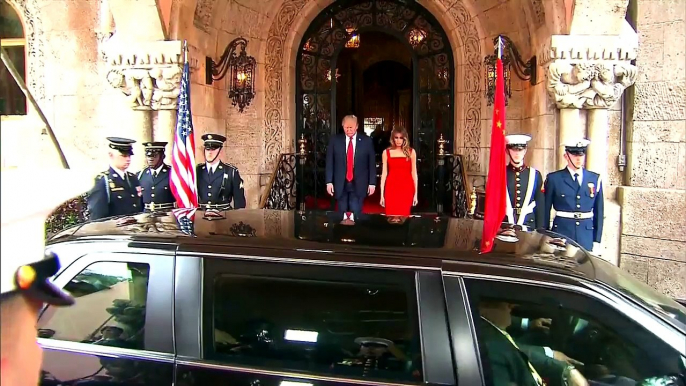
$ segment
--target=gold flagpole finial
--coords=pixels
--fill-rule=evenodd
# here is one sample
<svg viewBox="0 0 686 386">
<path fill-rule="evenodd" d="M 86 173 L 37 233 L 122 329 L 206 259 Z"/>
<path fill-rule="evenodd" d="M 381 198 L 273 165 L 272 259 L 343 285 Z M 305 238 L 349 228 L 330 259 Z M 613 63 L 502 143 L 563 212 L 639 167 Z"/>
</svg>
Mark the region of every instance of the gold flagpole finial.
<svg viewBox="0 0 686 386">
<path fill-rule="evenodd" d="M 183 50 L 184 64 L 187 64 L 188 62 L 188 49 L 187 40 L 184 39 Z"/>
</svg>

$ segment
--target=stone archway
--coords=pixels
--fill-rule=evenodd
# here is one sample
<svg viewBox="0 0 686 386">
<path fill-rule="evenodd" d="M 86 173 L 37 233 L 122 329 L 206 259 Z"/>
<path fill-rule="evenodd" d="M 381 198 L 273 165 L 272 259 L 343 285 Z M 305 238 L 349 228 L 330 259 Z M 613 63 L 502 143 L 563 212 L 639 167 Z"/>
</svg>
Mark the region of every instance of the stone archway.
<svg viewBox="0 0 686 386">
<path fill-rule="evenodd" d="M 264 156 L 261 169 L 266 173 L 274 167 L 276 159 L 281 153 L 294 150 L 295 142 L 295 107 L 294 94 L 297 51 L 302 37 L 310 24 L 323 9 L 332 4 L 333 0 L 314 1 L 310 0 L 284 0 L 277 12 L 273 15 L 264 48 L 265 68 L 265 95 L 263 139 L 264 143 Z M 467 171 L 471 173 L 478 173 L 481 169 L 480 151 L 482 146 L 481 142 L 482 98 L 481 91 L 482 83 L 482 54 L 481 43 L 484 36 L 476 19 L 463 0 L 442 2 L 427 0 L 417 1 L 434 16 L 445 31 L 452 31 L 447 35 L 451 45 L 456 66 L 454 71 L 455 105 L 459 107 L 454 112 L 455 141 L 453 150 L 464 155 Z"/>
</svg>

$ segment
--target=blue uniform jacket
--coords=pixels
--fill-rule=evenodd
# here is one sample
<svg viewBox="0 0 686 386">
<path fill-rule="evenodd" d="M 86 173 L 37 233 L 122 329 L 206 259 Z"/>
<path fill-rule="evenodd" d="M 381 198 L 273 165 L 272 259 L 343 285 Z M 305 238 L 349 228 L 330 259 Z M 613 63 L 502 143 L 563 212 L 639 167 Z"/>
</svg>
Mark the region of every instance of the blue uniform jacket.
<svg viewBox="0 0 686 386">
<path fill-rule="evenodd" d="M 603 229 L 604 203 L 601 177 L 596 173 L 583 169 L 583 174 L 581 186 L 575 182 L 567 167 L 566 168 L 549 174 L 545 184 L 545 224 L 550 224 L 551 208 L 553 208 L 558 212 L 593 213 L 593 217 L 588 219 L 574 218 L 564 218 L 560 216 L 556 216 L 550 229 L 554 232 L 559 233 L 574 240 L 585 249 L 592 250 L 594 242 L 600 243 Z"/>
<path fill-rule="evenodd" d="M 231 204 L 234 209 L 246 208 L 246 199 L 243 185 L 243 181 L 237 168 L 233 165 L 226 163 L 220 161 L 214 173 L 210 176 L 205 163 L 198 164 L 196 168 L 196 172 L 198 199 L 200 204 L 209 204 L 214 205 Z"/>
<path fill-rule="evenodd" d="M 176 201 L 170 188 L 170 166 L 164 164 L 158 173 L 157 177 L 153 177 L 153 171 L 149 166 L 138 173 L 138 178 L 141 186 L 143 203 L 148 204 L 153 202 L 156 204 L 172 204 Z"/>
<path fill-rule="evenodd" d="M 139 181 L 135 174 L 130 172 L 126 172 L 128 183 L 121 178 L 111 167 L 108 170 L 96 176 L 94 186 L 88 194 L 87 201 L 90 214 L 90 219 L 95 220 L 112 216 L 129 215 L 142 212 L 143 208 Z"/>
</svg>

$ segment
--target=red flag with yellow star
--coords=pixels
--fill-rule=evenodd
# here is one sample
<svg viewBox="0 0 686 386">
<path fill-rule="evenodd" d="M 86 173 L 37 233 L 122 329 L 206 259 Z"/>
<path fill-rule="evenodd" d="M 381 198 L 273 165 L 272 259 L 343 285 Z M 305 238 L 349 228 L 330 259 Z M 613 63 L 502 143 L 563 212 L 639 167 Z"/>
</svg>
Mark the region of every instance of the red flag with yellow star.
<svg viewBox="0 0 686 386">
<path fill-rule="evenodd" d="M 493 247 L 494 240 L 506 215 L 506 163 L 505 124 L 505 98 L 503 64 L 499 54 L 496 64 L 496 83 L 490 151 L 489 167 L 486 185 L 485 200 L 484 223 L 480 249 L 482 253 L 490 252 Z"/>
</svg>

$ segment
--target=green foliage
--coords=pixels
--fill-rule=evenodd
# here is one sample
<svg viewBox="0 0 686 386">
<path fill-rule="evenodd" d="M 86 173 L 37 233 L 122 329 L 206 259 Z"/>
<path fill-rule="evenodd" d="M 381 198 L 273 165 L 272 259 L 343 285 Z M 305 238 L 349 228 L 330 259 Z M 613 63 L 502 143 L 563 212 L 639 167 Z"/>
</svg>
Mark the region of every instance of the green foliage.
<svg viewBox="0 0 686 386">
<path fill-rule="evenodd" d="M 46 219 L 45 226 L 46 238 L 49 238 L 62 231 L 71 227 L 88 221 L 89 216 L 87 208 L 86 196 L 85 194 L 69 200 L 64 203 L 53 211 L 51 215 Z"/>
</svg>

